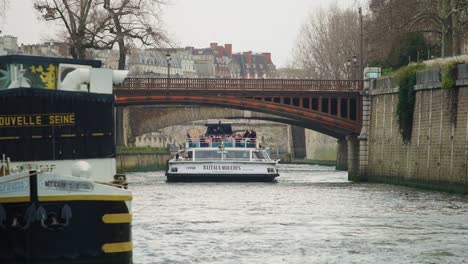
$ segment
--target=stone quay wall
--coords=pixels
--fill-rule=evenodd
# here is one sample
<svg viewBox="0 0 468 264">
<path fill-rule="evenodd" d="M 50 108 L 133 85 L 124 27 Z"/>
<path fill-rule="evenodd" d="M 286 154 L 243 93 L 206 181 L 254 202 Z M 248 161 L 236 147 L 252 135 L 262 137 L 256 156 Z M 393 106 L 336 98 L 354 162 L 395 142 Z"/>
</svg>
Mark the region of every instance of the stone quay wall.
<svg viewBox="0 0 468 264">
<path fill-rule="evenodd" d="M 370 124 L 368 136 L 368 163 L 367 180 L 389 182 L 440 189 L 468 192 L 468 85 L 459 77 L 455 93 L 458 103 L 455 122 L 451 120 L 451 106 L 453 101 L 451 92 L 440 88 L 439 72 L 432 70 L 418 74 L 418 85 L 415 86 L 416 94 L 411 140 L 409 144 L 404 143 L 400 134 L 396 112 L 398 101 L 398 90 L 393 79 L 382 79 L 373 82 L 370 87 L 371 99 L 371 105 Z"/>
<path fill-rule="evenodd" d="M 165 169 L 167 161 L 171 158 L 171 154 L 169 153 L 135 154 L 120 154 L 116 155 L 116 161 L 117 171 L 121 172 L 140 171 L 149 171 L 159 169 Z"/>
</svg>

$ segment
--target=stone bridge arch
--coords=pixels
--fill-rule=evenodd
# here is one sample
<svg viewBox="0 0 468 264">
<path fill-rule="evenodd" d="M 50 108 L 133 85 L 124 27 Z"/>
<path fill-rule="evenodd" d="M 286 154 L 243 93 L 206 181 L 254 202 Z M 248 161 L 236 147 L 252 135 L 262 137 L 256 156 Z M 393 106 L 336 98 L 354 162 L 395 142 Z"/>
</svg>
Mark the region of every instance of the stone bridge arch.
<svg viewBox="0 0 468 264">
<path fill-rule="evenodd" d="M 319 124 L 304 122 L 275 115 L 252 111 L 232 108 L 226 108 L 213 106 L 193 105 L 186 106 L 176 105 L 158 105 L 156 106 L 129 106 L 117 108 L 117 141 L 118 145 L 132 145 L 136 137 L 168 127 L 177 125 L 181 125 L 196 121 L 211 119 L 249 119 L 271 121 L 308 129 L 336 138 L 338 141 L 337 154 L 338 152 L 337 163 L 340 169 L 346 169 L 347 153 L 347 147 L 346 136 L 342 133 L 325 128 Z M 299 152 L 305 152 L 305 142 L 298 140 L 295 143 L 298 149 L 302 146 L 303 150 L 294 149 Z M 293 134 L 302 132 L 293 131 Z"/>
<path fill-rule="evenodd" d="M 157 106 L 130 106 L 117 108 L 117 129 L 118 139 L 117 141 L 119 145 L 127 145 L 129 141 L 138 136 L 156 131 L 166 127 L 184 124 L 195 121 L 213 119 L 250 119 L 270 121 L 291 125 L 308 129 L 339 139 L 345 139 L 346 135 L 338 131 L 332 130 L 311 122 L 301 122 L 297 120 L 270 114 L 246 110 L 208 106 L 201 106 L 197 105 L 187 106 L 161 105 Z"/>
</svg>

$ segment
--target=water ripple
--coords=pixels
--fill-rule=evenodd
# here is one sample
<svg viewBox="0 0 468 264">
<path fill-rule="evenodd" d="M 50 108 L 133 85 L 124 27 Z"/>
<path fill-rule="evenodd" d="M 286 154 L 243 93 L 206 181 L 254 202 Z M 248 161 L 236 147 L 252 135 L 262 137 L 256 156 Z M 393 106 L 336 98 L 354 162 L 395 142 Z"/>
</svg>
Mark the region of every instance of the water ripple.
<svg viewBox="0 0 468 264">
<path fill-rule="evenodd" d="M 134 194 L 133 215 L 134 264 L 223 263 L 377 263 L 464 263 L 468 258 L 468 200 L 467 196 L 425 191 L 382 184 L 348 183 L 346 173 L 335 171 L 329 167 L 302 165 L 281 165 L 281 176 L 276 183 L 186 183 L 166 184 L 163 172 L 129 174 L 130 187 Z"/>
</svg>

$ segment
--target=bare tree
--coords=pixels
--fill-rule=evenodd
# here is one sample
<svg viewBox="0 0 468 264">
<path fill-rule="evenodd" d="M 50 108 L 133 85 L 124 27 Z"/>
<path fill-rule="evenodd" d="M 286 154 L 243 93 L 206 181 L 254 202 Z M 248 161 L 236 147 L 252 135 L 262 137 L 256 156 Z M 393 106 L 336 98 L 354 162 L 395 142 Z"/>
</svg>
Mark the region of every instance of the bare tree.
<svg viewBox="0 0 468 264">
<path fill-rule="evenodd" d="M 0 0 L 0 18 L 3 19 L 4 19 L 4 18 L 6 14 L 6 12 L 9 6 L 9 2 L 11 1 L 8 0 Z"/>
<path fill-rule="evenodd" d="M 461 44 L 468 21 L 468 0 L 394 0 L 390 1 L 386 0 L 370 0 L 370 8 L 374 21 L 373 25 L 382 25 L 385 32 L 388 30 L 392 32 L 414 32 L 414 31 L 432 34 L 436 34 L 440 42 L 442 56 L 453 55 L 457 55 L 461 53 Z"/>
<path fill-rule="evenodd" d="M 113 47 L 113 38 L 106 33 L 110 26 L 110 21 L 108 16 L 103 12 L 99 10 L 99 3 L 94 0 L 42 0 L 35 2 L 34 7 L 42 16 L 47 21 L 59 21 L 65 28 L 68 34 L 67 39 L 71 47 L 71 53 L 74 58 L 82 59 L 86 57 L 86 49 L 90 48 L 99 49 L 109 49 Z"/>
<path fill-rule="evenodd" d="M 112 24 L 111 32 L 114 36 L 119 49 L 119 62 L 118 69 L 125 69 L 127 52 L 132 45 L 139 44 L 145 47 L 160 47 L 164 45 L 169 44 L 169 40 L 159 23 L 161 19 L 161 5 L 167 4 L 166 0 L 118 0 L 112 1 L 108 0 L 104 0 L 104 8 L 109 14 Z"/>
<path fill-rule="evenodd" d="M 169 43 L 168 39 L 160 24 L 161 5 L 165 5 L 167 0 L 54 0 L 37 0 L 34 6 L 46 21 L 59 21 L 64 27 L 67 33 L 67 38 L 70 44 L 73 58 L 86 58 L 86 49 L 112 49 L 116 43 L 119 50 L 119 69 L 124 69 L 126 62 L 126 56 L 130 47 L 141 44 L 146 47 L 157 47 Z"/>
<path fill-rule="evenodd" d="M 310 14 L 307 20 L 303 25 L 295 48 L 295 61 L 298 67 L 304 69 L 310 77 L 324 79 L 328 78 L 339 79 L 353 77 L 348 73 L 355 72 L 354 78 L 358 78 L 358 64 L 351 65 L 351 70 L 345 63 L 354 56 L 359 57 L 360 49 L 360 28 L 359 15 L 356 9 L 341 9 L 335 5 L 327 9 L 319 9 L 314 13 Z"/>
</svg>

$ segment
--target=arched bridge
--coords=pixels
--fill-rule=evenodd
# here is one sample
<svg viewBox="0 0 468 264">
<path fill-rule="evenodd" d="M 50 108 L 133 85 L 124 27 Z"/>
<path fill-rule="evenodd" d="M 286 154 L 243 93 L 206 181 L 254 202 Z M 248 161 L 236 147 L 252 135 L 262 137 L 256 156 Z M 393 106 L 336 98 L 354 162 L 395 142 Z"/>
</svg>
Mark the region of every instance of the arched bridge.
<svg viewBox="0 0 468 264">
<path fill-rule="evenodd" d="M 172 79 L 150 78 L 127 78 L 122 85 L 114 87 L 117 106 L 165 104 L 190 104 L 209 105 L 248 110 L 270 114 L 293 120 L 299 125 L 338 138 L 343 138 L 347 135 L 359 133 L 361 128 L 361 117 L 362 101 L 360 92 L 362 88 L 362 82 L 350 80 L 307 80 L 285 79 Z"/>
</svg>

